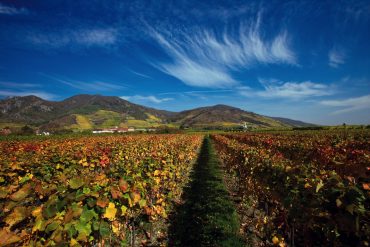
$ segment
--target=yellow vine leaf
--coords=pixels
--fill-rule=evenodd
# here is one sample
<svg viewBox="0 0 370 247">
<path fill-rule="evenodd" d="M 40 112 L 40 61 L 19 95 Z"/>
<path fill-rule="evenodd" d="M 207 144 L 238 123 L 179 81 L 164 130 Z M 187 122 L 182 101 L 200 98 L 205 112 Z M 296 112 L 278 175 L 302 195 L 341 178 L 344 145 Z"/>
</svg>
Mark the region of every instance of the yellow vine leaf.
<svg viewBox="0 0 370 247">
<path fill-rule="evenodd" d="M 70 242 L 70 246 L 75 246 L 79 245 L 78 241 L 76 239 L 72 238 Z"/>
<path fill-rule="evenodd" d="M 46 223 L 42 217 L 43 216 L 38 216 L 36 219 L 32 229 L 32 233 L 33 233 L 39 230 L 40 231 L 44 230 L 45 229 L 45 225 Z"/>
<path fill-rule="evenodd" d="M 42 206 L 35 208 L 32 212 L 32 216 L 37 217 L 41 215 L 42 213 Z"/>
<path fill-rule="evenodd" d="M 324 185 L 322 180 L 320 180 L 320 181 L 317 185 L 316 190 L 316 194 Z"/>
<path fill-rule="evenodd" d="M 274 245 L 278 245 L 279 243 L 280 242 L 278 237 L 274 236 L 272 239 L 272 241 Z"/>
<path fill-rule="evenodd" d="M 104 215 L 104 218 L 108 218 L 111 221 L 113 221 L 115 218 L 117 210 L 114 203 L 110 202 L 107 208 L 106 207 L 106 211 Z"/>
<path fill-rule="evenodd" d="M 126 206 L 122 205 L 121 207 L 122 215 L 123 217 L 125 215 L 128 208 Z"/>
<path fill-rule="evenodd" d="M 120 233 L 119 228 L 119 224 L 116 220 L 114 223 L 113 221 L 112 228 L 113 233 L 115 233 L 118 237 L 119 235 L 119 231 Z"/>
</svg>

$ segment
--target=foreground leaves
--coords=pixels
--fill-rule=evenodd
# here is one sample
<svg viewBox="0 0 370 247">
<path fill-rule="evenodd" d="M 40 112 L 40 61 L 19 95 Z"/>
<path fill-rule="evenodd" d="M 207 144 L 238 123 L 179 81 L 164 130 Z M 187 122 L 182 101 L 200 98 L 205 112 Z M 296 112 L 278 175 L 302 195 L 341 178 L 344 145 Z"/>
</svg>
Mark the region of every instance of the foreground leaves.
<svg viewBox="0 0 370 247">
<path fill-rule="evenodd" d="M 12 213 L 7 216 L 5 220 L 9 227 L 11 227 L 16 224 L 22 221 L 27 217 L 28 213 L 27 208 L 25 207 L 16 207 L 12 212 Z"/>
<path fill-rule="evenodd" d="M 21 238 L 14 233 L 11 232 L 5 229 L 1 229 L 0 232 L 0 246 L 5 246 L 13 244 L 18 242 L 21 241 Z"/>
<path fill-rule="evenodd" d="M 16 201 L 18 202 L 23 200 L 30 194 L 31 190 L 31 184 L 28 184 L 24 186 L 19 190 L 10 196 L 10 199 L 14 201 Z"/>
<path fill-rule="evenodd" d="M 130 241 L 130 236 L 142 234 L 153 224 L 167 219 L 173 200 L 180 197 L 183 185 L 191 169 L 191 164 L 201 143 L 202 135 L 138 135 L 136 136 L 89 136 L 78 138 L 66 138 L 24 141 L 0 141 L 0 224 L 1 228 L 0 246 L 16 243 L 25 246 L 63 246 L 100 245 L 107 240 L 114 246 Z M 154 233 L 151 238 L 156 238 Z"/>
</svg>

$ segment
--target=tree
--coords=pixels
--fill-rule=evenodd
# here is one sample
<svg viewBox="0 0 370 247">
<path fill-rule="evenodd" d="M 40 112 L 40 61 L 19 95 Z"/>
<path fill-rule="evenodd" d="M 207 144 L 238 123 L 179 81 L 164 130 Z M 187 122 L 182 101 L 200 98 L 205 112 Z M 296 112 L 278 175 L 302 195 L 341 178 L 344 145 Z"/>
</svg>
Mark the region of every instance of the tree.
<svg viewBox="0 0 370 247">
<path fill-rule="evenodd" d="M 26 135 L 34 134 L 34 130 L 30 127 L 27 125 L 25 125 L 25 126 L 21 128 L 21 134 Z"/>
</svg>

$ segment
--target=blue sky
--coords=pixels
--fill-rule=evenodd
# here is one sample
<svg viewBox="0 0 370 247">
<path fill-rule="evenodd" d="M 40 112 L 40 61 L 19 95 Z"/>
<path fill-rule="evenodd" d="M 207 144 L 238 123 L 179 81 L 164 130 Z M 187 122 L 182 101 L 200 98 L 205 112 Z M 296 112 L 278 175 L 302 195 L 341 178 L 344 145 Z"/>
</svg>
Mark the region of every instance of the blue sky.
<svg viewBox="0 0 370 247">
<path fill-rule="evenodd" d="M 118 96 L 133 102 L 156 108 L 177 111 L 208 105 L 227 104 L 268 116 L 279 116 L 321 124 L 339 124 L 343 123 L 370 124 L 370 1 L 222 1 L 143 1 L 102 1 L 84 0 L 62 1 L 0 0 L 0 97 L 16 96 L 33 94 L 49 100 L 61 100 L 76 94 L 86 93 Z"/>
</svg>

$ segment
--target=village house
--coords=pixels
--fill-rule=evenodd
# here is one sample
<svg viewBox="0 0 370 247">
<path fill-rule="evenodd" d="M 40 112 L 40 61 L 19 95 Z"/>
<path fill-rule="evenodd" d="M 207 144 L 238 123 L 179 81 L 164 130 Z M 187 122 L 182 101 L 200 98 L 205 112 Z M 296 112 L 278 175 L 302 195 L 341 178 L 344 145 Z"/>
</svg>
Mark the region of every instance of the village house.
<svg viewBox="0 0 370 247">
<path fill-rule="evenodd" d="M 131 128 L 118 128 L 117 126 L 114 128 L 106 128 L 93 130 L 92 133 L 96 134 L 103 133 L 125 133 L 131 131 L 133 131 L 129 129 Z"/>
<path fill-rule="evenodd" d="M 95 134 L 106 133 L 114 133 L 115 131 L 115 129 L 103 128 L 105 129 L 100 129 L 94 130 L 91 132 Z"/>
<path fill-rule="evenodd" d="M 128 132 L 128 128 L 117 128 L 116 132 L 119 133 L 124 133 Z"/>
<path fill-rule="evenodd" d="M 38 129 L 37 131 L 36 129 L 36 133 L 35 131 L 36 135 L 42 136 L 40 135 L 49 136 L 50 134 L 50 132 L 46 131 L 42 131 Z"/>
<path fill-rule="evenodd" d="M 156 129 L 152 127 L 153 128 L 141 128 L 135 129 L 134 127 L 124 128 L 123 127 L 119 128 L 117 126 L 114 128 L 110 128 L 96 129 L 91 132 L 95 134 L 106 133 L 119 133 L 136 132 L 152 132 L 156 131 Z"/>
</svg>

